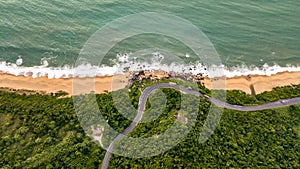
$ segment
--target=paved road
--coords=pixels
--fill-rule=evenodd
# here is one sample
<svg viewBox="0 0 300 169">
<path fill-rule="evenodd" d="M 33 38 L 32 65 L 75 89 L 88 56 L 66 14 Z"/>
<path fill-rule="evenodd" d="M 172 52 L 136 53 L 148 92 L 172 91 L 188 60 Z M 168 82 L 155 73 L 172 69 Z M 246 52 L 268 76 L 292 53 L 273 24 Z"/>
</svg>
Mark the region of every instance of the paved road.
<svg viewBox="0 0 300 169">
<path fill-rule="evenodd" d="M 201 93 L 197 91 L 190 89 L 185 88 L 181 86 L 177 85 L 173 83 L 159 83 L 161 84 L 156 84 L 148 87 L 143 91 L 139 99 L 138 111 L 137 115 L 129 127 L 128 127 L 121 133 L 115 138 L 108 148 L 102 163 L 102 169 L 106 169 L 108 165 L 108 163 L 112 153 L 114 143 L 119 141 L 132 131 L 140 121 L 142 118 L 147 100 L 148 96 L 153 92 L 158 89 L 165 88 L 169 88 L 178 90 L 185 94 L 189 94 L 204 98 L 209 100 L 217 106 L 220 107 L 234 110 L 243 111 L 256 111 L 268 109 L 272 109 L 282 107 L 298 104 L 300 104 L 300 97 L 293 98 L 289 99 L 284 99 L 274 102 L 268 103 L 261 105 L 251 106 L 247 106 L 233 105 L 223 101 L 213 98 L 208 98 L 206 97 Z"/>
</svg>

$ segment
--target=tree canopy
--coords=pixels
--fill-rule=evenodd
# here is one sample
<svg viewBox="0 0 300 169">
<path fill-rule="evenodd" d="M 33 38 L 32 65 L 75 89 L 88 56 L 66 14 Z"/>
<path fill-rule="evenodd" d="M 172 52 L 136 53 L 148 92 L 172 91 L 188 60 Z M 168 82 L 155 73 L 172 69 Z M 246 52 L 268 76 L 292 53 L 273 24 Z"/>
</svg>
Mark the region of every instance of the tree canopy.
<svg viewBox="0 0 300 169">
<path fill-rule="evenodd" d="M 109 164 L 109 168 L 230 168 L 300 168 L 300 105 L 295 105 L 283 108 L 252 112 L 242 112 L 225 109 L 220 123 L 209 140 L 202 144 L 198 142 L 199 134 L 203 128 L 211 103 L 203 99 L 199 99 L 200 104 L 195 125 L 185 138 L 177 145 L 165 153 L 152 157 L 134 159 L 113 155 Z M 83 129 L 74 110 L 73 98 L 59 98 L 65 92 L 59 92 L 57 96 L 36 94 L 29 95 L 23 94 L 0 92 L 0 168 L 100 168 L 105 152 L 97 141 L 93 141 Z M 154 94 L 148 103 L 144 118 L 153 118 L 153 120 L 138 125 L 128 136 L 135 137 L 152 137 L 158 135 L 168 129 L 171 124 L 176 123 L 175 115 L 179 113 L 188 117 L 185 113 L 179 111 L 181 94 L 177 91 L 172 89 L 163 89 Z M 278 87 L 270 92 L 265 92 L 254 97 L 239 91 L 226 91 L 227 101 L 234 104 L 247 105 L 260 104 L 284 98 L 300 96 L 300 85 L 294 85 L 283 87 Z M 125 118 L 114 105 L 114 100 L 111 93 L 96 94 L 96 98 L 100 111 L 111 127 L 120 132 L 130 125 L 131 120 Z M 141 83 L 136 82 L 129 88 L 129 102 L 134 106 L 128 110 L 137 108 L 139 97 L 143 88 L 153 83 L 145 80 Z M 201 86 L 199 90 L 210 95 L 210 91 Z M 122 91 L 117 91 L 116 96 L 122 97 Z M 195 111 L 191 106 L 186 110 Z M 164 99 L 157 99 L 163 95 Z M 133 118 L 137 112 L 133 112 Z M 124 106 L 129 103 L 123 102 Z M 165 105 L 165 107 L 158 106 Z"/>
</svg>

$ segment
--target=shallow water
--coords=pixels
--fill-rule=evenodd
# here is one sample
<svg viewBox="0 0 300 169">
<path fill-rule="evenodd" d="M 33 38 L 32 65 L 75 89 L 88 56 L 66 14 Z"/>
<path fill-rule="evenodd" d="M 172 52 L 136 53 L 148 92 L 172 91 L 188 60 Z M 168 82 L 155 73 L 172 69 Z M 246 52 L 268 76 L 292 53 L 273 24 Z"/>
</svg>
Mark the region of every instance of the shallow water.
<svg viewBox="0 0 300 169">
<path fill-rule="evenodd" d="M 292 64 L 296 65 L 300 63 L 300 22 L 299 18 L 300 14 L 300 1 L 264 1 L 258 2 L 242 0 L 212 2 L 212 1 L 201 2 L 193 0 L 187 2 L 171 0 L 172 1 L 157 1 L 117 0 L 85 2 L 71 1 L 60 1 L 56 0 L 49 2 L 37 0 L 30 1 L 14 1 L 0 2 L 0 61 L 3 61 L 15 63 L 19 55 L 22 55 L 23 61 L 22 66 L 28 66 L 41 65 L 42 58 L 48 62 L 49 66 L 60 67 L 67 65 L 73 65 L 77 58 L 81 48 L 91 35 L 107 23 L 117 18 L 131 14 L 142 12 L 163 12 L 173 14 L 188 20 L 202 30 L 208 37 L 214 45 L 222 60 L 224 65 L 231 67 L 243 64 L 261 66 L 265 63 L 271 65 L 276 63 L 282 66 L 288 64 Z M 130 52 L 130 46 L 126 51 L 119 52 Z"/>
</svg>

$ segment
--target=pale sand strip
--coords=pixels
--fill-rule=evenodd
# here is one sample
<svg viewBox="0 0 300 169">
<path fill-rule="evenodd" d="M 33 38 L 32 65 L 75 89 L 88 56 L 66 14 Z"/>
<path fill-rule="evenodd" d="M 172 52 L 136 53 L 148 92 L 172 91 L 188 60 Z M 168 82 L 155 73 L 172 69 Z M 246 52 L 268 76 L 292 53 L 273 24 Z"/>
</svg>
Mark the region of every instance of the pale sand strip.
<svg viewBox="0 0 300 169">
<path fill-rule="evenodd" d="M 251 78 L 243 76 L 239 77 L 229 78 L 226 79 L 226 89 L 231 90 L 235 89 L 244 91 L 250 94 L 251 92 L 250 85 L 252 84 L 255 90 L 256 94 L 261 93 L 265 91 L 271 91 L 275 87 L 280 86 L 284 86 L 294 84 L 300 84 L 300 72 L 284 72 L 271 76 L 264 76 L 252 75 Z M 0 87 L 6 87 L 16 89 L 23 89 L 39 91 L 44 91 L 47 93 L 56 92 L 62 90 L 71 94 L 74 92 L 72 91 L 73 85 L 72 86 L 73 78 L 65 79 L 48 79 L 47 77 L 33 78 L 31 77 L 17 76 L 6 74 L 0 74 Z M 105 91 L 105 90 L 110 91 L 119 89 L 124 88 L 127 84 L 127 79 L 123 76 L 109 76 L 105 77 L 102 77 L 79 79 L 76 81 L 81 90 L 77 91 L 73 94 L 88 93 L 91 91 L 95 91 L 95 93 L 101 93 Z M 205 78 L 204 82 L 206 87 L 211 88 L 218 89 L 218 81 L 213 81 L 216 82 L 212 88 L 211 83 L 212 85 L 211 79 Z M 91 87 L 94 83 L 96 88 Z"/>
<path fill-rule="evenodd" d="M 226 81 L 226 89 L 229 90 L 235 90 L 233 89 L 241 90 L 251 95 L 251 91 L 250 86 L 253 85 L 256 94 L 263 93 L 261 92 L 267 91 L 271 91 L 274 87 L 291 85 L 292 84 L 300 84 L 300 72 L 284 72 L 269 76 L 251 75 L 250 78 L 246 76 L 243 76 L 231 78 L 227 78 Z M 218 82 L 214 81 L 214 87 L 210 86 L 212 85 L 211 79 L 205 78 L 204 82 L 206 87 L 210 89 L 216 89 L 221 88 L 225 85 L 220 85 L 221 87 L 218 87 Z"/>
<path fill-rule="evenodd" d="M 48 79 L 47 77 L 33 78 L 32 77 L 16 76 L 2 73 L 0 76 L 0 87 L 5 87 L 15 89 L 24 89 L 38 91 L 42 91 L 48 93 L 54 93 L 61 90 L 71 94 L 73 93 L 73 83 L 73 78 L 63 79 Z M 107 77 L 86 78 L 76 79 L 76 83 L 78 87 L 74 94 L 78 95 L 82 93 L 90 93 L 92 90 L 96 93 L 103 93 L 105 90 L 109 91 L 115 90 L 123 88 L 127 85 L 127 81 L 124 76 L 105 76 Z M 113 86 L 112 84 L 113 81 Z"/>
</svg>

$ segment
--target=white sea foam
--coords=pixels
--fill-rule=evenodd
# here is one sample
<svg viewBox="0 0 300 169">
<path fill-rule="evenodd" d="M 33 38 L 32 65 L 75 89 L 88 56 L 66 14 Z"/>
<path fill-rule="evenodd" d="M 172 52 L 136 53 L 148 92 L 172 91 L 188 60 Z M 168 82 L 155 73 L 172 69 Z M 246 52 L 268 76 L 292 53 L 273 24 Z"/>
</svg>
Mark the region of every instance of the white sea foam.
<svg viewBox="0 0 300 169">
<path fill-rule="evenodd" d="M 18 58 L 15 64 L 14 63 L 0 62 L 0 72 L 14 75 L 19 76 L 30 76 L 34 78 L 41 77 L 48 77 L 49 79 L 56 78 L 67 78 L 78 77 L 82 78 L 86 77 L 105 76 L 109 76 L 117 74 L 122 74 L 126 71 L 135 71 L 146 70 L 144 71 L 162 70 L 166 72 L 171 72 L 183 74 L 194 74 L 192 75 L 200 74 L 212 78 L 224 76 L 230 78 L 238 76 L 259 75 L 263 75 L 270 76 L 276 74 L 280 72 L 300 72 L 300 67 L 294 66 L 289 65 L 284 67 L 277 65 L 270 66 L 266 64 L 259 68 L 257 67 L 248 67 L 244 65 L 228 68 L 223 65 L 215 65 L 205 66 L 199 62 L 187 64 L 183 64 L 173 63 L 167 64 L 162 62 L 166 57 L 158 52 L 155 52 L 149 62 L 144 60 L 136 61 L 141 58 L 132 57 L 131 59 L 130 54 L 117 54 L 116 59 L 117 60 L 113 59 L 114 63 L 114 66 L 97 66 L 89 64 L 80 65 L 76 67 L 71 67 L 67 65 L 59 68 L 48 67 L 49 63 L 48 63 L 47 59 L 41 59 L 41 66 L 26 67 L 20 66 L 24 62 L 21 56 Z"/>
<path fill-rule="evenodd" d="M 18 56 L 18 59 L 16 61 L 16 65 L 21 66 L 23 62 L 22 56 Z"/>
<path fill-rule="evenodd" d="M 256 75 L 263 75 L 270 76 L 282 72 L 300 72 L 300 67 L 292 66 L 288 66 L 282 67 L 277 65 L 271 66 L 264 64 L 261 68 L 255 67 L 239 66 L 228 68 L 224 65 L 214 66 L 207 67 L 200 64 L 192 64 L 188 65 L 178 64 L 169 64 L 171 65 L 152 63 L 145 63 L 135 62 L 137 63 L 130 62 L 119 64 L 112 66 L 96 66 L 89 64 L 79 66 L 75 68 L 74 67 L 66 66 L 60 68 L 48 67 L 44 65 L 41 66 L 27 67 L 18 66 L 17 64 L 8 63 L 4 62 L 0 62 L 0 72 L 9 74 L 17 76 L 30 76 L 34 78 L 41 77 L 48 77 L 49 79 L 56 78 L 87 77 L 104 76 L 108 76 L 116 74 L 123 74 L 126 68 L 129 71 L 134 71 L 147 70 L 145 71 L 162 70 L 167 72 L 171 72 L 187 74 L 191 73 L 195 75 L 200 73 L 211 78 L 218 77 L 224 75 L 228 78 L 239 76 Z"/>
</svg>

